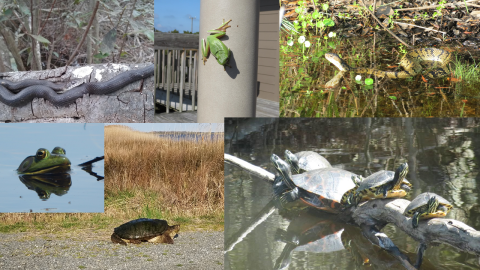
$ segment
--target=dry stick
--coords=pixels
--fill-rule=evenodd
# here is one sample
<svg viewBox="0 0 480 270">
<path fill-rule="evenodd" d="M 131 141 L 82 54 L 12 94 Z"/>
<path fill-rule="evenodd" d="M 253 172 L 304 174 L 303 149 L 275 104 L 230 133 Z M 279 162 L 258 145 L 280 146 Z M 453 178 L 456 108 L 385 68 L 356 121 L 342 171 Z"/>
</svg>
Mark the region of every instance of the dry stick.
<svg viewBox="0 0 480 270">
<path fill-rule="evenodd" d="M 241 159 L 234 156 L 228 154 L 224 154 L 224 162 L 238 167 L 263 180 L 268 182 L 273 183 L 274 179 L 275 179 L 275 175 L 267 171 L 260 167 L 254 165 Z"/>
<path fill-rule="evenodd" d="M 368 109 L 370 107 L 372 110 L 373 112 L 373 108 L 372 99 L 368 99 L 367 104 L 367 106 L 365 106 L 360 116 L 361 117 L 363 117 L 364 112 L 365 114 L 366 109 Z"/>
<path fill-rule="evenodd" d="M 407 87 L 407 91 L 409 95 L 409 98 L 410 102 L 406 104 L 409 106 L 410 112 L 416 111 L 416 108 L 414 104 L 415 104 L 413 98 L 412 94 L 409 87 L 408 89 Z M 413 106 L 413 110 L 411 107 Z M 411 104 L 412 106 L 410 106 Z"/>
<path fill-rule="evenodd" d="M 31 27 L 30 31 L 33 35 L 34 28 L 34 24 L 33 20 L 34 20 L 33 6 L 33 2 L 34 1 L 30 0 L 30 12 L 31 24 L 30 22 Z M 35 45 L 36 39 L 32 37 L 31 36 L 32 44 L 32 57 L 33 59 L 32 64 L 35 64 L 32 67 L 36 66 L 36 47 Z M 40 67 L 36 67 L 38 70 L 38 68 L 41 69 L 41 65 Z"/>
<path fill-rule="evenodd" d="M 68 62 L 66 63 L 65 70 L 66 71 L 68 67 L 75 57 L 79 50 L 85 40 L 86 37 L 93 22 L 95 16 L 98 9 L 99 3 L 99 1 L 97 1 L 96 5 L 93 12 L 88 25 L 80 42 L 74 52 L 70 57 Z"/>
<path fill-rule="evenodd" d="M 352 95 L 354 99 L 356 111 L 357 116 L 358 114 L 358 110 L 359 112 L 358 106 L 358 102 L 357 98 L 354 93 L 352 89 L 350 88 L 349 88 L 352 93 Z"/>
<path fill-rule="evenodd" d="M 49 18 L 54 6 L 55 6 L 56 0 L 54 0 L 52 4 L 49 12 L 43 24 L 38 32 L 38 34 L 41 33 L 47 22 Z"/>
<path fill-rule="evenodd" d="M 54 41 L 53 39 L 49 47 L 49 50 L 47 60 L 46 69 L 48 70 L 50 69 L 51 59 L 52 61 L 52 56 L 54 51 L 54 47 L 57 40 L 54 37 Z"/>
<path fill-rule="evenodd" d="M 122 44 L 119 51 L 119 61 L 121 56 L 123 49 L 124 45 L 126 41 L 126 37 L 128 36 L 128 28 L 130 24 L 129 21 L 126 26 L 126 27 L 123 40 Z M 130 17 L 132 17 L 133 11 L 135 8 L 137 0 L 134 1 L 136 2 L 134 2 L 131 10 Z"/>
<path fill-rule="evenodd" d="M 400 116 L 404 116 L 403 115 L 395 103 L 396 102 L 392 99 L 389 100 L 391 101 L 393 105 L 396 109 L 400 115 Z M 386 95 L 388 96 L 388 94 L 386 90 L 384 89 L 386 88 L 382 88 Z"/>
<path fill-rule="evenodd" d="M 453 115 L 454 110 L 448 101 L 447 97 L 445 95 L 441 89 L 439 89 L 440 92 L 442 96 L 444 101 L 445 101 L 447 105 L 447 110 L 448 108 Z"/>
<path fill-rule="evenodd" d="M 375 82 L 375 93 L 374 106 L 374 110 L 372 111 L 376 112 L 377 107 L 378 103 L 378 81 L 377 76 L 374 72 Z M 373 49 L 373 68 L 375 68 L 376 67 L 375 62 L 375 48 L 376 38 L 376 34 L 374 31 Z M 376 0 L 375 0 L 374 5 L 375 6 L 375 4 Z M 375 7 L 374 8 L 374 13 L 375 11 Z"/>
<path fill-rule="evenodd" d="M 442 31 L 431 29 L 433 28 L 428 28 L 415 25 L 406 23 L 398 22 L 394 22 L 395 24 L 402 25 L 407 25 L 411 26 L 425 29 L 431 31 L 439 32 L 443 34 L 445 34 L 447 33 Z"/>
<path fill-rule="evenodd" d="M 378 23 L 390 34 L 395 38 L 401 42 L 403 44 L 409 48 L 411 48 L 411 46 L 406 43 L 398 37 L 385 26 L 380 22 L 380 21 L 366 6 L 363 0 L 362 0 L 362 4 L 365 8 Z"/>
<path fill-rule="evenodd" d="M 32 66 L 33 68 L 38 70 L 42 70 L 41 58 L 40 53 L 40 43 L 37 39 L 32 37 L 31 35 L 32 43 L 32 59 L 33 57 Z M 33 0 L 31 0 L 30 3 L 30 9 L 31 27 L 30 31 L 32 34 L 38 35 L 39 33 L 38 29 L 39 21 L 40 14 L 38 8 L 34 13 L 33 8 Z"/>
<path fill-rule="evenodd" d="M 402 106 L 404 111 L 406 115 L 406 117 L 409 117 L 409 115 L 405 107 L 405 101 L 404 103 L 403 99 L 401 99 Z"/>
<path fill-rule="evenodd" d="M 13 11 L 13 13 L 17 19 L 20 24 L 23 28 L 17 27 L 20 29 L 24 29 L 23 32 L 28 35 L 31 35 L 31 33 L 29 33 L 29 28 L 26 26 L 18 15 L 16 11 Z M 26 68 L 27 67 L 23 66 L 23 62 L 20 60 L 18 61 L 16 61 L 18 66 L 22 66 L 20 67 L 24 69 L 22 70 L 26 70 Z M 5 40 L 7 40 L 6 35 L 7 34 L 3 34 Z M 15 57 L 20 54 L 16 53 L 14 57 Z M 21 63 L 22 64 L 19 64 L 17 63 Z M 18 53 L 18 50 L 17 51 Z"/>
</svg>

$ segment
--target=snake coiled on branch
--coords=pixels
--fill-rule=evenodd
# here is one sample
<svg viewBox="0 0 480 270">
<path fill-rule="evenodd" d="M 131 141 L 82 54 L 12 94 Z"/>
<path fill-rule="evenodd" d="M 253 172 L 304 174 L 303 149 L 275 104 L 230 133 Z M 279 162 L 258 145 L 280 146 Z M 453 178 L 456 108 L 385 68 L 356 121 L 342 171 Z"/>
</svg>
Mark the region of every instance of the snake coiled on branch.
<svg viewBox="0 0 480 270">
<path fill-rule="evenodd" d="M 353 71 L 359 73 L 373 74 L 379 77 L 384 77 L 386 76 L 393 79 L 406 78 L 412 77 L 420 73 L 424 70 L 429 70 L 429 72 L 424 75 L 430 79 L 443 77 L 449 74 L 447 65 L 452 61 L 453 57 L 451 53 L 442 49 L 432 48 L 420 48 L 408 52 L 401 60 L 399 65 L 405 70 L 401 71 L 384 71 L 371 68 L 352 68 L 341 58 L 337 54 L 331 53 L 325 54 L 325 58 L 337 67 L 339 70 L 344 72 L 349 71 Z M 330 85 L 337 85 L 342 76 L 336 76 L 333 83 L 331 79 L 328 83 Z"/>
<path fill-rule="evenodd" d="M 63 106 L 67 106 L 73 103 L 76 99 L 81 98 L 86 94 L 103 95 L 112 93 L 134 82 L 150 77 L 154 75 L 154 65 L 150 65 L 140 69 L 127 71 L 122 73 L 107 81 L 103 82 L 88 82 L 73 88 L 61 94 L 57 94 L 54 90 L 59 90 L 63 86 L 56 85 L 51 82 L 39 80 L 27 80 L 16 83 L 9 82 L 4 80 L 0 84 L 0 101 L 8 106 L 17 107 L 26 105 L 35 98 L 43 98 L 58 107 Z M 18 93 L 12 93 L 20 88 L 24 88 Z M 13 90 L 8 90 L 7 87 L 12 87 Z"/>
</svg>

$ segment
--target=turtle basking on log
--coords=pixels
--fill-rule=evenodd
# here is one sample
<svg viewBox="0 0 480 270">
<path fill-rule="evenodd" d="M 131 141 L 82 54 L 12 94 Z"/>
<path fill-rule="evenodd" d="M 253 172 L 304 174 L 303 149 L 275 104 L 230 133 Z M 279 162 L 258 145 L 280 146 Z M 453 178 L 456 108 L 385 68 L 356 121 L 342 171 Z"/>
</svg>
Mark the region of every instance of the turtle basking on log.
<svg viewBox="0 0 480 270">
<path fill-rule="evenodd" d="M 139 244 L 143 242 L 174 244 L 173 239 L 177 237 L 180 229 L 180 225 L 169 226 L 166 220 L 141 218 L 127 222 L 114 229 L 114 233 L 111 236 L 111 242 L 125 245 L 129 243 Z"/>
</svg>

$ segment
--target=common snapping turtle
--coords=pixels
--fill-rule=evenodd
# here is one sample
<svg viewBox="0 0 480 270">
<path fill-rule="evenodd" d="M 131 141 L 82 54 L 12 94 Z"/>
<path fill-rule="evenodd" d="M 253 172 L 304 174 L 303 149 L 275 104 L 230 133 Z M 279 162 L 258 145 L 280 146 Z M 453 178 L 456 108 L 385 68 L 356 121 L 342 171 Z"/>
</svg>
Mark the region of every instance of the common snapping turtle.
<svg viewBox="0 0 480 270">
<path fill-rule="evenodd" d="M 114 229 L 114 233 L 110 236 L 113 243 L 118 243 L 124 245 L 128 242 L 129 243 L 140 244 L 141 242 L 164 243 L 172 244 L 174 243 L 173 239 L 177 237 L 180 229 L 180 225 L 169 226 L 166 220 L 141 218 L 127 222 Z"/>
</svg>

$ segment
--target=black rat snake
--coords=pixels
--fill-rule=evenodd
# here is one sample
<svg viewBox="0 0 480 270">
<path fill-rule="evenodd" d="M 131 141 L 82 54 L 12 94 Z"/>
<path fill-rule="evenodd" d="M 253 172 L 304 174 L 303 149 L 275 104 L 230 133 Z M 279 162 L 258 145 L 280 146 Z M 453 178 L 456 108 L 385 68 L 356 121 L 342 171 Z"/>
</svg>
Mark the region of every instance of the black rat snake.
<svg viewBox="0 0 480 270">
<path fill-rule="evenodd" d="M 359 73 L 373 74 L 379 77 L 384 77 L 386 76 L 393 79 L 404 78 L 410 78 L 422 72 L 423 70 L 430 69 L 430 71 L 425 76 L 429 78 L 438 78 L 446 76 L 449 72 L 447 67 L 448 63 L 452 61 L 453 57 L 451 53 L 447 51 L 435 48 L 419 48 L 421 49 L 416 49 L 409 52 L 402 58 L 399 65 L 403 67 L 404 71 L 383 71 L 371 68 L 352 68 L 342 59 L 337 55 L 333 53 L 329 53 L 325 54 L 325 58 L 337 67 L 341 72 L 352 71 Z M 336 76 L 327 83 L 330 85 L 337 85 L 342 76 Z"/>
<path fill-rule="evenodd" d="M 150 65 L 140 69 L 126 71 L 105 82 L 88 82 L 73 88 L 61 94 L 57 94 L 54 90 L 60 90 L 64 86 L 57 85 L 51 82 L 42 80 L 26 80 L 15 83 L 4 80 L 0 81 L 0 101 L 9 106 L 16 107 L 22 106 L 27 104 L 35 98 L 43 98 L 51 103 L 55 106 L 65 106 L 69 105 L 79 98 L 82 98 L 84 94 L 88 94 L 103 95 L 112 93 L 136 81 L 147 78 L 154 75 L 154 65 Z M 20 92 L 17 91 L 22 88 Z M 12 92 L 18 92 L 16 94 Z"/>
</svg>

